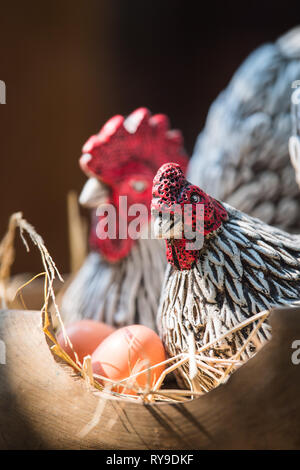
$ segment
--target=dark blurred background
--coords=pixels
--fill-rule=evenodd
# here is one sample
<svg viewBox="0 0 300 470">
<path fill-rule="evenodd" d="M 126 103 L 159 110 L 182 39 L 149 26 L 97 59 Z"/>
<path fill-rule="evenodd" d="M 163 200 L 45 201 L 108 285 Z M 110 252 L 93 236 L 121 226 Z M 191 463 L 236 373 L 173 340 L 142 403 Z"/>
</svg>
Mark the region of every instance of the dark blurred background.
<svg viewBox="0 0 300 470">
<path fill-rule="evenodd" d="M 81 147 L 91 134 L 97 132 L 107 119 L 116 114 L 128 114 L 138 106 L 146 106 L 153 112 L 162 112 L 168 114 L 174 127 L 180 128 L 185 136 L 186 148 L 191 153 L 198 133 L 204 124 L 209 106 L 222 89 L 226 86 L 235 70 L 251 51 L 264 42 L 271 41 L 300 22 L 300 1 L 266 2 L 262 1 L 242 2 L 229 1 L 191 2 L 186 1 L 96 0 L 77 1 L 55 0 L 44 2 L 30 0 L 25 2 L 17 1 L 1 2 L 0 27 L 0 79 L 5 81 L 7 88 L 7 104 L 0 107 L 0 237 L 4 233 L 10 213 L 20 209 L 43 237 L 61 272 L 67 272 L 69 268 L 67 225 L 66 194 L 71 188 L 80 191 L 85 179 L 78 166 Z M 29 255 L 19 247 L 14 271 L 41 271 L 40 257 L 33 249 Z"/>
</svg>

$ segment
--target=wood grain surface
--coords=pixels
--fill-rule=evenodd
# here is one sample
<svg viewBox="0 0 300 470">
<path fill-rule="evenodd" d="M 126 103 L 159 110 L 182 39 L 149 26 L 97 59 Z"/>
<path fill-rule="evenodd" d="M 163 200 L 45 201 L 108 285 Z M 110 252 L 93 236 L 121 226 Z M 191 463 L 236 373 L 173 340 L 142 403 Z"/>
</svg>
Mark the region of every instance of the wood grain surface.
<svg viewBox="0 0 300 470">
<path fill-rule="evenodd" d="M 0 311 L 0 340 L 6 344 L 6 365 L 0 365 L 0 449 L 243 449 L 300 449 L 300 366 L 294 365 L 291 360 L 293 340 L 300 339 L 300 308 L 286 309 L 273 309 L 270 322 L 273 328 L 273 338 L 259 353 L 233 375 L 227 383 L 199 398 L 183 404 L 164 404 L 144 405 L 127 401 L 107 398 L 88 389 L 84 381 L 75 376 L 71 368 L 56 362 L 46 342 L 41 327 L 40 313 L 36 311 Z"/>
</svg>

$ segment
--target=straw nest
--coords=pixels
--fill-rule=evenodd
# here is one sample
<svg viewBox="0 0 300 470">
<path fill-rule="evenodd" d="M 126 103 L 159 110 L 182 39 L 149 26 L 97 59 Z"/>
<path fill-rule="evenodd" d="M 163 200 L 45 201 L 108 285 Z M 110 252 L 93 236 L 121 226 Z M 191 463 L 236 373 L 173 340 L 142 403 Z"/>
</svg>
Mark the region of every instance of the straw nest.
<svg viewBox="0 0 300 470">
<path fill-rule="evenodd" d="M 196 417 L 201 407 L 201 402 L 191 411 L 184 410 L 185 416 L 192 428 L 193 439 L 177 430 L 169 420 L 165 421 L 156 410 L 157 405 L 189 406 L 199 400 L 190 400 L 202 395 L 202 400 L 217 393 L 222 394 L 226 387 L 233 387 L 233 394 L 230 400 L 238 398 L 234 386 L 244 375 L 236 373 L 227 384 L 218 387 L 226 382 L 231 374 L 241 367 L 240 355 L 256 334 L 261 325 L 270 315 L 269 311 L 261 312 L 227 333 L 229 334 L 253 322 L 252 333 L 237 354 L 229 359 L 219 359 L 209 355 L 216 342 L 205 345 L 196 355 L 193 350 L 164 361 L 165 369 L 152 388 L 148 385 L 142 389 L 136 384 L 136 378 L 147 370 L 143 364 L 132 370 L 130 377 L 116 383 L 105 377 L 98 376 L 92 373 L 91 357 L 87 355 L 82 364 L 77 358 L 74 362 L 63 350 L 57 342 L 49 307 L 51 303 L 57 321 L 65 335 L 65 340 L 72 346 L 66 334 L 55 297 L 54 283 L 56 279 L 62 279 L 42 239 L 31 225 L 23 218 L 20 212 L 11 217 L 8 230 L 0 246 L 0 291 L 3 310 L 10 307 L 11 298 L 6 295 L 9 290 L 10 268 L 14 259 L 14 240 L 17 227 L 26 248 L 29 251 L 28 239 L 39 249 L 44 270 L 16 290 L 16 296 L 22 296 L 22 289 L 29 285 L 31 281 L 43 277 L 43 305 L 39 314 L 27 311 L 3 313 L 0 323 L 0 332 L 6 328 L 11 332 L 16 328 L 16 335 L 6 334 L 8 348 L 20 348 L 24 365 L 33 359 L 40 369 L 31 370 L 32 378 L 36 380 L 37 389 L 43 376 L 43 383 L 47 382 L 51 390 L 57 390 L 54 381 L 66 388 L 63 403 L 57 402 L 59 412 L 53 414 L 60 423 L 58 428 L 64 425 L 61 419 L 66 409 L 74 408 L 74 420 L 78 419 L 78 408 L 86 405 L 86 400 L 95 404 L 93 412 L 82 409 L 79 413 L 80 430 L 61 440 L 61 446 L 65 439 L 64 447 L 105 448 L 188 448 L 196 442 L 206 447 L 215 447 L 208 442 L 213 442 Z M 211 379 L 212 388 L 219 388 L 209 393 L 167 388 L 164 382 L 167 376 L 185 363 L 189 364 L 191 369 L 198 365 Z M 151 415 L 156 424 L 149 434 L 154 433 L 150 442 L 146 442 L 137 430 L 141 423 L 129 424 L 127 414 L 130 409 L 130 402 L 134 408 L 134 416 L 138 405 L 138 414 L 145 415 L 145 408 L 139 405 L 151 406 Z M 112 429 L 118 423 L 122 423 L 123 428 L 136 436 L 133 442 L 125 438 L 117 444 L 113 433 L 108 440 L 106 432 L 94 442 L 93 433 L 104 416 L 108 429 Z M 262 353 L 270 347 L 274 349 L 274 338 L 241 369 L 253 370 L 253 364 L 264 365 Z M 118 384 L 135 390 L 137 395 L 133 396 L 112 391 Z M 247 391 L 254 384 L 255 376 L 250 379 L 246 372 L 246 381 L 240 383 L 242 393 L 248 380 Z M 11 373 L 6 370 L 7 386 L 14 387 Z M 84 395 L 83 403 L 74 403 L 75 395 L 80 396 Z M 19 360 L 14 356 L 12 370 L 21 365 Z M 21 375 L 24 382 L 31 380 L 24 369 Z M 33 344 L 30 349 L 30 337 L 35 343 L 39 336 L 39 347 Z M 238 448 L 241 439 L 237 434 L 235 444 Z M 290 318 L 294 321 L 294 313 L 300 309 L 291 309 L 293 313 Z M 59 440 L 55 440 L 54 447 L 60 447 Z M 47 405 L 46 401 L 42 408 L 46 413 Z M 220 407 L 223 397 L 217 407 L 220 416 Z M 223 436 L 222 441 L 228 443 L 228 438 Z M 41 319 L 41 324 L 37 325 L 38 315 Z M 234 383 L 232 379 L 236 376 L 240 377 Z M 264 383 L 266 388 L 266 378 L 260 377 Z M 46 342 L 40 339 L 44 333 Z M 172 406 L 166 414 L 175 410 Z M 199 409 L 194 418 L 192 413 Z M 282 313 L 290 309 L 281 309 Z M 101 379 L 101 384 L 94 379 Z M 45 370 L 43 363 L 49 367 Z M 117 435 L 122 436 L 120 429 Z M 269 319 L 273 325 L 273 317 Z M 164 434 L 164 442 L 160 441 Z M 35 386 L 34 380 L 30 386 Z M 37 407 L 41 413 L 41 406 Z"/>
</svg>

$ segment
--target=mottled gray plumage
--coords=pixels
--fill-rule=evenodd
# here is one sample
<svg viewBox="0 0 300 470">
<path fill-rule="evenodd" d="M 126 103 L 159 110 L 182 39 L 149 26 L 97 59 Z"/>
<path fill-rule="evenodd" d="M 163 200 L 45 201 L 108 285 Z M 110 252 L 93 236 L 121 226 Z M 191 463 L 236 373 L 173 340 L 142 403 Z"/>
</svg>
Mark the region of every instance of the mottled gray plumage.
<svg viewBox="0 0 300 470">
<path fill-rule="evenodd" d="M 288 142 L 291 132 L 290 99 L 293 90 L 292 86 L 295 81 L 300 79 L 300 27 L 289 32 L 273 44 L 267 44 L 260 47 L 252 53 L 235 73 L 227 88 L 221 93 L 210 108 L 205 126 L 198 138 L 188 171 L 189 180 L 212 195 L 249 214 L 260 218 L 266 222 L 289 231 L 299 231 L 300 227 L 299 207 L 300 197 L 288 151 Z"/>
</svg>

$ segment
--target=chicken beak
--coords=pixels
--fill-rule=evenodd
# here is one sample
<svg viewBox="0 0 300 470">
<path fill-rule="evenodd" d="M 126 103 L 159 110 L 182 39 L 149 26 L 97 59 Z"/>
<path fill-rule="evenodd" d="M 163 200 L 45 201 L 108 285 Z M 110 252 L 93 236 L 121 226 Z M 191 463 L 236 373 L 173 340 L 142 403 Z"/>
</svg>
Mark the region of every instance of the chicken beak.
<svg viewBox="0 0 300 470">
<path fill-rule="evenodd" d="M 155 238 L 160 239 L 182 239 L 182 222 L 180 217 L 179 219 L 176 215 L 165 213 L 160 213 L 159 215 L 155 209 L 152 213 L 153 227 L 153 231 Z"/>
<path fill-rule="evenodd" d="M 109 195 L 109 190 L 107 186 L 96 178 L 89 178 L 83 188 L 81 193 L 79 197 L 79 202 L 83 207 L 90 208 L 96 208 L 103 204 L 107 203 Z"/>
</svg>

